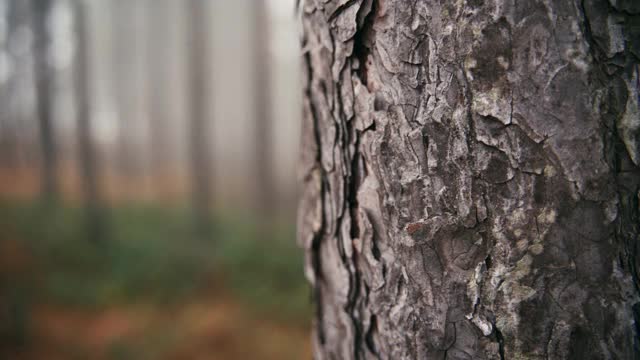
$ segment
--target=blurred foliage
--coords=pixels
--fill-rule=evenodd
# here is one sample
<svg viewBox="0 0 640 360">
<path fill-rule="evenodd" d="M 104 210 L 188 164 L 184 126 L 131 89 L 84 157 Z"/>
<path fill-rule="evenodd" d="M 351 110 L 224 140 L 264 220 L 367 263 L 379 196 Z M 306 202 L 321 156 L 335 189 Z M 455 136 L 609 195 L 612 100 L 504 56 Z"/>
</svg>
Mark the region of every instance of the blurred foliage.
<svg viewBox="0 0 640 360">
<path fill-rule="evenodd" d="M 187 208 L 171 208 L 146 204 L 134 204 L 109 208 L 104 219 L 110 232 L 105 242 L 97 242 L 88 238 L 86 230 L 87 216 L 81 207 L 8 200 L 0 200 L 0 241 L 19 242 L 27 248 L 33 259 L 27 278 L 13 276 L 4 286 L 14 293 L 44 302 L 93 307 L 135 302 L 173 303 L 205 293 L 230 290 L 251 309 L 271 317 L 306 322 L 311 311 L 308 287 L 303 277 L 301 253 L 295 244 L 293 227 L 289 224 L 270 224 L 269 231 L 258 231 L 257 222 L 245 216 L 216 216 L 212 221 L 216 236 L 211 239 L 199 239 L 193 232 L 193 218 Z"/>
</svg>

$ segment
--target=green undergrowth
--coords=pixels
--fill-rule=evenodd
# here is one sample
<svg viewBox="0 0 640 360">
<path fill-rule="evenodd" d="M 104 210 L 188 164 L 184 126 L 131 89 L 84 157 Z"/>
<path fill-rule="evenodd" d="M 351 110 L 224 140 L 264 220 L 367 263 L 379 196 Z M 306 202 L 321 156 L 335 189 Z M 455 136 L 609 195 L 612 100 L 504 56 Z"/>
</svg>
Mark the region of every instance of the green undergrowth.
<svg viewBox="0 0 640 360">
<path fill-rule="evenodd" d="M 271 224 L 268 231 L 259 231 L 255 221 L 246 216 L 226 214 L 219 214 L 212 219 L 210 237 L 196 236 L 193 217 L 187 208 L 161 206 L 146 204 L 134 204 L 109 208 L 102 220 L 104 232 L 99 240 L 90 238 L 87 228 L 87 212 L 79 207 L 68 205 L 47 205 L 37 202 L 12 201 L 0 199 L 0 241 L 19 242 L 33 259 L 26 276 L 9 274 L 9 280 L 0 285 L 10 290 L 20 288 L 20 294 L 29 293 L 33 301 L 67 304 L 75 306 L 104 306 L 135 302 L 173 303 L 195 299 L 200 296 L 215 296 L 216 291 L 231 291 L 238 300 L 247 304 L 252 311 L 289 320 L 306 320 L 309 315 L 309 292 L 302 274 L 302 256 L 294 241 L 292 224 Z"/>
</svg>

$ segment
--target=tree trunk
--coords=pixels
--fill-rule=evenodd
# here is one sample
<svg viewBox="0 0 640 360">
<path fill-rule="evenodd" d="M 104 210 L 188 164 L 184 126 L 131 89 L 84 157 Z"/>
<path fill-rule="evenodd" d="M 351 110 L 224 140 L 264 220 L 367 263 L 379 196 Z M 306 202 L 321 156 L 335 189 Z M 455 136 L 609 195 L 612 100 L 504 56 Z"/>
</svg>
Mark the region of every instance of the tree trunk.
<svg viewBox="0 0 640 360">
<path fill-rule="evenodd" d="M 6 73 L 0 88 L 0 160 L 3 170 L 16 170 L 18 164 L 17 157 L 17 127 L 15 123 L 17 117 L 15 113 L 13 97 L 16 92 L 16 73 L 15 69 L 7 69 Z M 5 33 L 2 39 L 2 50 L 7 61 L 14 62 L 17 57 L 11 46 L 11 41 L 15 36 L 17 29 L 20 29 L 20 12 L 18 8 L 26 4 L 13 2 L 8 2 L 4 4 L 4 21 L 6 25 Z"/>
<path fill-rule="evenodd" d="M 77 40 L 76 67 L 76 95 L 78 151 L 82 181 L 82 190 L 86 208 L 87 232 L 89 239 L 97 243 L 103 243 L 107 237 L 106 231 L 104 210 L 100 196 L 98 178 L 99 164 L 93 137 L 90 99 L 89 40 L 87 21 L 87 3 L 83 0 L 74 0 L 76 42 Z"/>
<path fill-rule="evenodd" d="M 255 0 L 254 21 L 253 25 L 255 46 L 256 51 L 254 56 L 255 62 L 254 86 L 255 153 L 255 162 L 254 166 L 256 190 L 256 205 L 259 224 L 266 236 L 270 236 L 269 224 L 273 222 L 277 214 L 276 193 L 273 170 L 273 157 L 272 128 L 273 124 L 271 102 L 271 76 L 272 66 L 270 50 L 271 37 L 269 15 L 266 0 Z"/>
<path fill-rule="evenodd" d="M 639 107 L 640 3 L 632 1 L 576 0 L 551 1 L 471 0 L 454 2 L 382 0 L 306 1 L 301 6 L 306 76 L 302 165 L 304 188 L 299 215 L 299 240 L 306 250 L 306 274 L 312 284 L 316 303 L 314 353 L 317 359 L 639 359 L 640 313 L 638 268 L 640 131 Z"/>
<path fill-rule="evenodd" d="M 49 63 L 50 36 L 47 21 L 53 4 L 52 0 L 32 0 L 33 42 L 33 57 L 36 100 L 36 108 L 38 121 L 41 158 L 41 194 L 46 200 L 50 200 L 58 193 L 56 176 L 57 164 L 57 155 L 53 122 L 52 100 L 51 91 L 53 71 Z"/>
<path fill-rule="evenodd" d="M 208 238 L 211 234 L 211 172 L 210 139 L 209 135 L 210 127 L 209 120 L 207 116 L 208 72 L 208 49 L 206 24 L 207 0 L 188 0 L 189 48 L 189 94 L 190 108 L 189 137 L 188 142 L 190 149 L 190 160 L 192 180 L 192 196 L 195 214 L 196 230 L 199 236 Z"/>
<path fill-rule="evenodd" d="M 173 162 L 170 156 L 171 152 L 170 133 L 170 106 L 169 91 L 171 83 L 169 78 L 171 50 L 167 43 L 171 27 L 167 26 L 175 15 L 171 14 L 166 1 L 156 0 L 148 4 L 150 13 L 149 20 L 147 64 L 148 71 L 149 93 L 150 139 L 152 170 L 156 195 L 159 199 L 169 194 L 171 177 L 170 170 Z"/>
<path fill-rule="evenodd" d="M 139 106 L 140 92 L 137 63 L 140 54 L 141 42 L 136 33 L 139 7 L 138 1 L 124 0 L 113 0 L 111 4 L 112 17 L 111 21 L 114 44 L 112 66 L 113 64 L 114 91 L 118 117 L 118 125 L 116 159 L 118 174 L 128 181 L 140 181 L 141 165 L 141 157 L 139 152 L 140 130 Z M 126 200 L 136 196 L 133 192 L 123 187 L 119 190 Z"/>
</svg>

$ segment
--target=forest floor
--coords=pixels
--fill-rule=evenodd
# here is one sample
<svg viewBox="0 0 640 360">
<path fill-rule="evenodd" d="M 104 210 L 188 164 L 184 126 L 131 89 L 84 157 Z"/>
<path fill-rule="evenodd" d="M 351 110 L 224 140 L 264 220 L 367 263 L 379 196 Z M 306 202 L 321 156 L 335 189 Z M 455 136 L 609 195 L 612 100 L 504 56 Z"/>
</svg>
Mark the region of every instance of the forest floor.
<svg viewBox="0 0 640 360">
<path fill-rule="evenodd" d="M 248 359 L 307 359 L 311 357 L 309 329 L 310 307 L 309 292 L 302 275 L 301 256 L 294 243 L 291 229 L 285 226 L 270 239 L 260 239 L 244 217 L 222 216 L 215 220 L 217 235 L 214 242 L 203 241 L 191 235 L 191 220 L 184 210 L 135 205 L 109 209 L 109 237 L 106 244 L 93 244 L 83 231 L 86 215 L 82 209 L 71 206 L 57 206 L 53 209 L 36 202 L 0 200 L 0 358 L 14 360 L 58 360 L 93 359 L 99 360 Z"/>
<path fill-rule="evenodd" d="M 2 355 L 4 359 L 25 360 L 41 360 L 108 359 L 121 360 L 132 359 L 165 359 L 169 360 L 188 359 L 305 359 L 310 357 L 308 326 L 284 322 L 253 315 L 234 299 L 217 296 L 211 298 L 163 307 L 152 304 L 132 304 L 115 306 L 97 310 L 79 309 L 67 306 L 40 305 L 31 310 L 28 339 L 21 347 L 10 349 Z"/>
</svg>

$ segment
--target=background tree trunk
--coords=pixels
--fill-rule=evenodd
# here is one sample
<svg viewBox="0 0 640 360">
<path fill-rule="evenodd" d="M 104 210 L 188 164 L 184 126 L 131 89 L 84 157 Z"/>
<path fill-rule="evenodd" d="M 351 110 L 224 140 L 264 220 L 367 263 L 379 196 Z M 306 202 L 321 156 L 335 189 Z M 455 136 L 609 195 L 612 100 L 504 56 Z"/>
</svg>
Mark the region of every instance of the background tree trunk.
<svg viewBox="0 0 640 360">
<path fill-rule="evenodd" d="M 57 175 L 57 152 L 53 122 L 52 100 L 51 91 L 53 71 L 50 65 L 50 32 L 48 28 L 48 18 L 53 4 L 53 0 L 32 0 L 33 58 L 36 100 L 36 107 L 39 130 L 41 173 L 41 190 L 43 198 L 50 200 L 58 194 Z"/>
<path fill-rule="evenodd" d="M 313 286 L 316 303 L 314 355 L 319 359 L 607 359 L 639 358 L 638 204 L 640 175 L 638 61 L 640 53 L 640 3 L 632 1 L 524 1 L 502 0 L 452 2 L 384 0 L 326 1 L 306 0 L 300 6 L 304 32 L 303 45 L 306 68 L 302 165 L 304 188 L 299 215 L 299 240 L 306 250 L 306 273 Z"/>
<path fill-rule="evenodd" d="M 92 129 L 92 117 L 90 103 L 90 81 L 88 41 L 89 37 L 87 22 L 87 6 L 84 0 L 74 0 L 74 6 L 76 39 L 77 43 L 75 84 L 76 84 L 77 131 L 80 172 L 82 183 L 82 191 L 86 208 L 88 238 L 97 243 L 103 243 L 107 237 L 106 231 L 104 210 L 100 195 L 98 176 L 99 164 Z"/>
<path fill-rule="evenodd" d="M 11 109 L 11 95 L 13 91 L 13 71 L 7 71 L 0 83 L 0 166 L 9 169 L 15 169 L 16 165 L 15 143 L 16 141 L 14 119 Z M 7 61 L 13 61 L 13 55 L 10 46 L 10 40 L 15 31 L 16 25 L 16 17 L 12 15 L 16 4 L 12 3 L 6 3 L 2 5 L 3 7 L 3 16 L 2 20 L 6 25 L 5 33 L 0 40 L 0 47 L 3 55 L 6 56 Z"/>
<path fill-rule="evenodd" d="M 170 114 L 170 108 L 169 89 L 171 85 L 169 78 L 171 59 L 171 50 L 168 41 L 170 27 L 167 26 L 175 15 L 171 13 L 166 1 L 155 0 L 151 9 L 152 13 L 149 17 L 148 46 L 147 60 L 149 89 L 150 138 L 152 170 L 154 177 L 155 190 L 159 199 L 171 189 L 168 180 L 170 176 L 171 150 L 169 127 L 171 119 Z"/>
<path fill-rule="evenodd" d="M 142 171 L 141 166 L 142 158 L 140 149 L 135 146 L 140 142 L 141 118 L 138 110 L 141 96 L 138 61 L 143 46 L 136 23 L 139 19 L 140 5 L 139 1 L 121 0 L 114 0 L 111 7 L 114 44 L 112 64 L 113 68 L 114 91 L 118 120 L 116 163 L 119 173 L 129 180 L 139 177 Z M 124 196 L 131 196 L 129 189 L 122 189 Z"/>
<path fill-rule="evenodd" d="M 207 1 L 203 0 L 188 0 L 189 27 L 188 31 L 189 37 L 189 60 L 188 64 L 190 113 L 189 132 L 190 160 L 192 180 L 192 196 L 196 222 L 196 230 L 199 236 L 206 237 L 211 236 L 211 209 L 212 187 L 210 145 L 209 133 L 210 129 L 206 100 L 208 95 L 208 74 L 206 70 L 209 66 L 207 35 L 206 26 Z"/>
<path fill-rule="evenodd" d="M 254 101 L 255 139 L 255 162 L 254 166 L 256 187 L 256 204 L 258 220 L 266 236 L 271 235 L 267 225 L 273 222 L 279 209 L 275 200 L 277 191 L 274 179 L 272 132 L 273 123 L 271 101 L 271 72 L 272 66 L 270 50 L 271 34 L 269 14 L 266 0 L 256 0 L 253 11 L 255 19 L 253 23 L 255 47 Z"/>
</svg>

